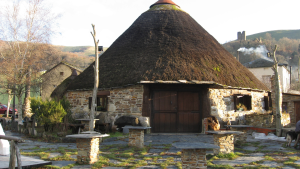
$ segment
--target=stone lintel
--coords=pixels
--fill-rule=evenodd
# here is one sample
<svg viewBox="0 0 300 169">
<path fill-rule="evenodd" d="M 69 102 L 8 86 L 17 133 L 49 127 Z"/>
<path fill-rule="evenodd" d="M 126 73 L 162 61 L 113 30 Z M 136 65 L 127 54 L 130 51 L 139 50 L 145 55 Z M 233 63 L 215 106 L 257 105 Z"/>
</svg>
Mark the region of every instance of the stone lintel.
<svg viewBox="0 0 300 169">
<path fill-rule="evenodd" d="M 207 131 L 205 132 L 210 133 L 216 135 L 224 135 L 239 134 L 243 134 L 243 132 L 235 131 Z"/>
<path fill-rule="evenodd" d="M 138 129 L 142 130 L 146 129 L 150 129 L 151 127 L 135 126 L 126 126 L 121 128 L 134 129 Z"/>
<path fill-rule="evenodd" d="M 219 146 L 212 144 L 204 143 L 200 143 L 196 142 L 198 143 L 177 143 L 171 144 L 175 147 L 181 149 L 206 149 L 219 148 Z"/>
<path fill-rule="evenodd" d="M 106 137 L 110 136 L 107 134 L 76 134 L 72 135 L 68 135 L 65 137 L 76 138 L 95 138 Z"/>
</svg>

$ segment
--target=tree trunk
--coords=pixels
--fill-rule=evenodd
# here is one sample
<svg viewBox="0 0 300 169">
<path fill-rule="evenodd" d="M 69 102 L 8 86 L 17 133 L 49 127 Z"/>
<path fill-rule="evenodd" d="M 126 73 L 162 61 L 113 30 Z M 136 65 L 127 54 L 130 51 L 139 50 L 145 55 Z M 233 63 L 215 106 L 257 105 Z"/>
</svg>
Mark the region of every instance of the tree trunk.
<svg viewBox="0 0 300 169">
<path fill-rule="evenodd" d="M 30 111 L 30 94 L 31 90 L 30 92 L 31 84 L 31 68 L 29 68 L 29 71 L 27 75 L 27 83 L 25 88 L 25 92 L 24 107 L 24 112 L 22 116 L 23 119 L 25 116 L 29 116 L 31 112 Z"/>
<path fill-rule="evenodd" d="M 18 113 L 18 124 L 23 124 L 22 119 L 22 113 L 23 115 L 22 110 L 22 94 L 17 96 L 18 100 L 18 107 L 17 105 L 18 109 L 17 107 Z"/>
<path fill-rule="evenodd" d="M 275 49 L 273 51 L 274 66 L 273 69 L 275 76 L 275 96 L 276 114 L 276 134 L 277 136 L 281 136 L 282 125 L 281 120 L 282 122 L 282 110 L 281 106 L 282 102 L 282 98 L 280 86 L 279 80 L 278 69 L 278 62 L 276 58 L 276 55 L 277 45 L 275 45 Z"/>
<path fill-rule="evenodd" d="M 10 105 L 11 99 L 12 101 L 11 89 L 9 89 L 7 90 L 8 94 L 8 101 L 7 106 L 6 117 L 9 117 L 9 113 Z"/>
<path fill-rule="evenodd" d="M 89 127 L 89 131 L 94 131 L 94 117 L 96 106 L 97 93 L 98 89 L 99 81 L 99 61 L 98 50 L 98 46 L 99 40 L 96 40 L 96 36 L 95 25 L 92 24 L 93 30 L 91 33 L 93 37 L 95 46 L 95 58 L 94 75 L 94 86 L 92 98 L 91 109 L 90 118 Z"/>
</svg>

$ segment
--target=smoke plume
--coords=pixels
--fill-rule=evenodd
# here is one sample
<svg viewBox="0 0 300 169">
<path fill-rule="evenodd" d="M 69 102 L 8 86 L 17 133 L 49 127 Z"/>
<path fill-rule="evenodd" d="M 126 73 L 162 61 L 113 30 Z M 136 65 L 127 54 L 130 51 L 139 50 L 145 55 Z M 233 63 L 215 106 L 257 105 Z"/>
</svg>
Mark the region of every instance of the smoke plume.
<svg viewBox="0 0 300 169">
<path fill-rule="evenodd" d="M 249 55 L 253 53 L 254 53 L 264 59 L 268 60 L 273 61 L 273 60 L 267 57 L 267 53 L 270 51 L 267 50 L 265 45 L 260 45 L 256 48 L 252 48 L 254 47 L 248 48 L 243 47 L 238 49 L 239 52 L 244 52 L 242 53 L 247 54 Z"/>
</svg>

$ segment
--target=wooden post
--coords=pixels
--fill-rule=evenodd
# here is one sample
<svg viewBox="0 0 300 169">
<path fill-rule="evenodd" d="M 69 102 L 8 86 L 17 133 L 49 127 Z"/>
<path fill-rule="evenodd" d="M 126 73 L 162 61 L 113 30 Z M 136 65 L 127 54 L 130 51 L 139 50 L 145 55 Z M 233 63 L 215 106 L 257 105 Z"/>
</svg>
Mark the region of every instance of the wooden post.
<svg viewBox="0 0 300 169">
<path fill-rule="evenodd" d="M 22 164 L 21 160 L 20 151 L 18 146 L 18 142 L 15 142 L 15 147 L 16 155 L 17 159 L 18 169 L 22 169 Z"/>
<path fill-rule="evenodd" d="M 10 158 L 9 165 L 9 169 L 15 169 L 16 154 L 15 143 L 12 139 L 10 142 Z"/>
</svg>

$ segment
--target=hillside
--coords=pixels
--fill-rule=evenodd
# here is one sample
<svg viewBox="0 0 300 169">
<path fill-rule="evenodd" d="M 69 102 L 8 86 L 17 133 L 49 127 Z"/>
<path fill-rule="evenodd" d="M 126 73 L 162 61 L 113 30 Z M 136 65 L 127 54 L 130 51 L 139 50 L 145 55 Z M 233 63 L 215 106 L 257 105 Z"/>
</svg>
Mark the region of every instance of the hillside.
<svg viewBox="0 0 300 169">
<path fill-rule="evenodd" d="M 59 47 L 61 51 L 65 52 L 76 53 L 80 53 L 86 56 L 93 57 L 94 57 L 95 54 L 93 53 L 95 53 L 94 46 L 57 46 Z M 107 47 L 104 47 L 104 51 L 107 50 Z"/>
<path fill-rule="evenodd" d="M 250 40 L 254 40 L 258 38 L 264 38 L 262 39 L 266 38 L 266 33 L 269 33 L 277 42 L 280 39 L 285 37 L 291 39 L 300 39 L 300 29 L 298 30 L 278 30 L 263 32 L 247 36 L 247 39 Z"/>
</svg>

